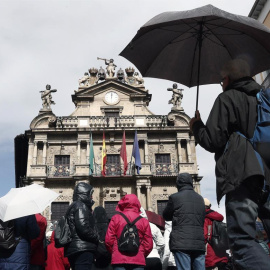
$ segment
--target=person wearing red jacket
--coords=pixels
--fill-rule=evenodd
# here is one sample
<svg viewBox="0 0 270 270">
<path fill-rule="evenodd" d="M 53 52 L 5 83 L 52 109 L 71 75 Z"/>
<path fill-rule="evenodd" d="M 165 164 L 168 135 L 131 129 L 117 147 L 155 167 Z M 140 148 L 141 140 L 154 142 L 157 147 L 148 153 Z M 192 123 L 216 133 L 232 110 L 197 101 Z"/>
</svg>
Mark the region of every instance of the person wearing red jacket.
<svg viewBox="0 0 270 270">
<path fill-rule="evenodd" d="M 31 241 L 31 255 L 30 266 L 30 270 L 44 270 L 45 268 L 45 262 L 46 258 L 44 246 L 45 236 L 47 225 L 47 221 L 45 217 L 40 214 L 35 214 L 35 217 L 40 230 L 40 233 L 38 237 L 32 240 Z"/>
<path fill-rule="evenodd" d="M 50 243 L 47 248 L 47 257 L 45 270 L 68 270 L 70 269 L 70 265 L 67 257 L 64 257 L 64 248 L 56 248 L 55 245 L 55 241 L 54 236 L 55 232 L 53 231 L 51 236 L 51 240 Z"/>
<path fill-rule="evenodd" d="M 205 216 L 204 229 L 204 234 L 206 246 L 206 250 L 205 263 L 206 270 L 216 269 L 216 267 L 218 267 L 217 269 L 224 269 L 224 268 L 228 262 L 228 258 L 226 257 L 218 257 L 215 253 L 213 249 L 208 241 L 212 236 L 212 228 L 213 220 L 219 221 L 223 221 L 224 217 L 222 215 L 215 211 L 211 210 L 211 205 L 210 201 L 206 198 L 204 198 L 205 208 L 206 212 Z M 211 228 L 211 230 L 208 229 Z"/>
<path fill-rule="evenodd" d="M 111 263 L 114 269 L 115 270 L 140 270 L 144 269 L 146 263 L 145 259 L 151 251 L 153 247 L 153 242 L 152 235 L 149 223 L 147 219 L 142 218 L 136 222 L 136 226 L 139 232 L 140 244 L 138 253 L 134 256 L 126 255 L 120 252 L 118 248 L 118 239 L 119 239 L 123 229 L 127 223 L 123 217 L 119 214 L 115 214 L 112 218 L 109 224 L 107 232 L 105 238 L 105 243 L 107 248 L 112 255 Z M 140 216 L 140 211 L 141 205 L 136 195 L 134 194 L 127 194 L 119 201 L 115 211 L 122 212 L 131 222 Z"/>
</svg>

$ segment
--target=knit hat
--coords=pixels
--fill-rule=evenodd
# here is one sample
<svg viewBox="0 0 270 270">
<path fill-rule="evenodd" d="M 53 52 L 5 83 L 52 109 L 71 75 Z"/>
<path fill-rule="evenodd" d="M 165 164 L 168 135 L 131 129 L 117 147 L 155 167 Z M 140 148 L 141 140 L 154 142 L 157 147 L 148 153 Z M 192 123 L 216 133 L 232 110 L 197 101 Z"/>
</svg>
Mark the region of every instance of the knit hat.
<svg viewBox="0 0 270 270">
<path fill-rule="evenodd" d="M 209 199 L 205 198 L 204 199 L 205 206 L 211 207 L 211 201 L 210 203 Z"/>
</svg>

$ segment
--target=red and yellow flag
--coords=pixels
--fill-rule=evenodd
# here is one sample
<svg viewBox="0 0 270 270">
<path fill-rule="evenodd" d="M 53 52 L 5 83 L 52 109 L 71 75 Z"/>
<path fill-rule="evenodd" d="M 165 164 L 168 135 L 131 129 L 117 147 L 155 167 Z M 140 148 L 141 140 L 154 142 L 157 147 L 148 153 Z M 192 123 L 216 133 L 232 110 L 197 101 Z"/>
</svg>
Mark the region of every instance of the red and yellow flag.
<svg viewBox="0 0 270 270">
<path fill-rule="evenodd" d="M 106 162 L 107 158 L 106 151 L 105 136 L 104 130 L 103 132 L 103 137 L 102 152 L 102 162 L 101 166 L 102 172 L 101 172 L 104 177 L 106 174 Z"/>
</svg>

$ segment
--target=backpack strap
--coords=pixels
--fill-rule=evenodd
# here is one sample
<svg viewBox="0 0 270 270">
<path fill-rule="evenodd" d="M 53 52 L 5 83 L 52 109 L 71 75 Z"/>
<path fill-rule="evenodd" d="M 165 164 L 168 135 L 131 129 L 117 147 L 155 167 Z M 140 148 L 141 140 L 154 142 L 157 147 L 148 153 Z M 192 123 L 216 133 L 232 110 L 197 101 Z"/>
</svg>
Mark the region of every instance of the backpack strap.
<svg viewBox="0 0 270 270">
<path fill-rule="evenodd" d="M 122 212 L 118 212 L 118 214 L 119 214 L 125 219 L 128 224 L 132 226 L 133 225 L 139 220 L 143 217 L 139 216 L 134 220 L 131 222 L 129 220 L 126 216 L 126 214 L 125 216 Z"/>
</svg>

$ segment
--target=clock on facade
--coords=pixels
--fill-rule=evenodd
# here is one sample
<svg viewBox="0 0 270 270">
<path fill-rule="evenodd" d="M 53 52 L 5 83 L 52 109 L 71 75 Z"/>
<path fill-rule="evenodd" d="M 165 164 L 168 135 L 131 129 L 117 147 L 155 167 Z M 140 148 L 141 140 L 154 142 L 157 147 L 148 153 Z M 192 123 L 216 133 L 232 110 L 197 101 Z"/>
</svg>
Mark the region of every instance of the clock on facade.
<svg viewBox="0 0 270 270">
<path fill-rule="evenodd" d="M 105 94 L 105 98 L 104 99 L 106 103 L 111 104 L 115 104 L 119 102 L 119 96 L 116 92 L 112 91 L 110 91 Z"/>
</svg>

